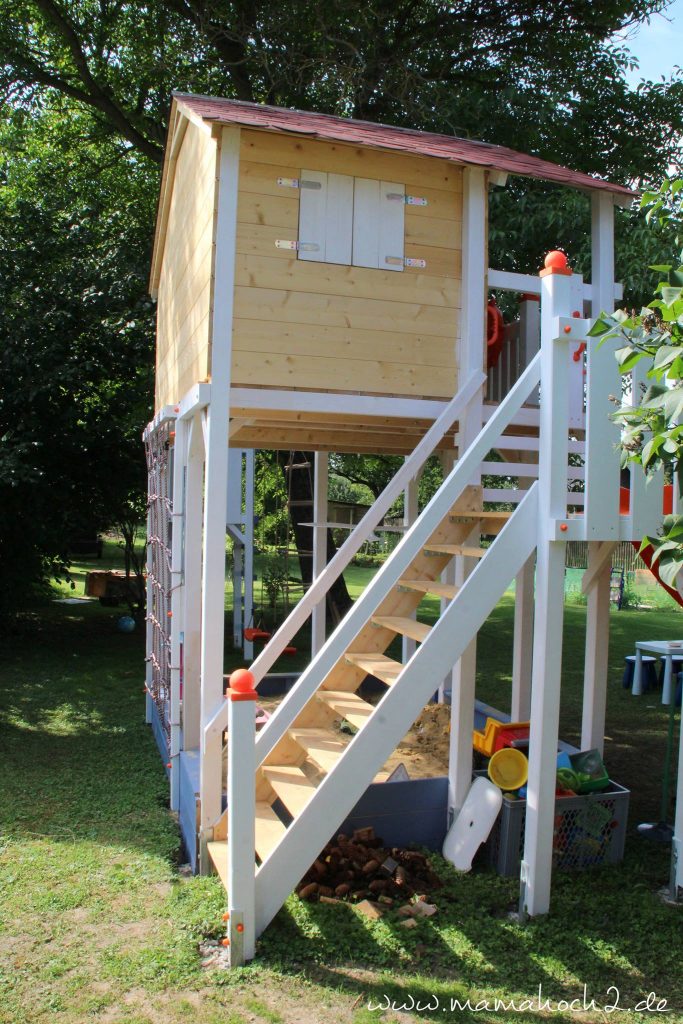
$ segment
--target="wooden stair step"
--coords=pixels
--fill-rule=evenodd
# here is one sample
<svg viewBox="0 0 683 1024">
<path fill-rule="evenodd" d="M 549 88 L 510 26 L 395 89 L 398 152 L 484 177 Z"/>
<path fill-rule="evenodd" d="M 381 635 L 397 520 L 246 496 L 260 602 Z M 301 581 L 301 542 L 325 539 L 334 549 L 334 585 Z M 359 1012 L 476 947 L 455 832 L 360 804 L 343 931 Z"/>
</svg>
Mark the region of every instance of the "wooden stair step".
<svg viewBox="0 0 683 1024">
<path fill-rule="evenodd" d="M 257 801 L 255 811 L 255 851 L 262 862 L 279 842 L 286 832 L 286 827 L 269 804 L 264 801 Z"/>
<path fill-rule="evenodd" d="M 428 544 L 424 546 L 424 551 L 442 554 L 460 555 L 467 557 L 482 558 L 486 553 L 487 549 L 483 548 L 457 544 L 437 543 L 432 544 Z"/>
<path fill-rule="evenodd" d="M 400 663 L 382 654 L 362 652 L 346 652 L 345 658 L 347 662 L 360 668 L 375 677 L 390 685 L 394 683 L 404 666 Z"/>
<path fill-rule="evenodd" d="M 308 758 L 322 771 L 326 773 L 332 770 L 343 753 L 347 744 L 338 738 L 336 734 L 329 729 L 309 727 L 293 727 L 288 730 L 289 734 L 306 752 Z"/>
<path fill-rule="evenodd" d="M 409 617 L 397 616 L 373 616 L 371 620 L 374 624 L 391 630 L 395 632 L 409 637 L 418 642 L 423 642 L 431 631 L 431 627 L 427 625 Z"/>
<path fill-rule="evenodd" d="M 306 806 L 316 789 L 315 785 L 299 767 L 293 766 L 262 765 L 261 770 L 275 792 L 289 812 L 295 817 Z"/>
<path fill-rule="evenodd" d="M 452 599 L 458 591 L 458 587 L 450 584 L 424 579 L 416 580 L 400 579 L 398 586 L 418 591 L 427 594 L 432 594 L 447 599 Z"/>
<path fill-rule="evenodd" d="M 465 521 L 470 520 L 474 521 L 487 520 L 507 520 L 512 516 L 513 512 L 509 511 L 482 510 L 475 512 L 459 512 L 455 511 L 450 513 L 449 518 L 453 521 Z"/>
<path fill-rule="evenodd" d="M 207 844 L 207 850 L 210 858 L 224 886 L 227 891 L 228 885 L 228 846 L 227 841 L 212 841 Z"/>
<path fill-rule="evenodd" d="M 365 701 L 354 692 L 319 690 L 317 694 L 318 699 L 324 703 L 344 719 L 356 728 L 361 728 L 374 711 L 374 706 Z"/>
</svg>

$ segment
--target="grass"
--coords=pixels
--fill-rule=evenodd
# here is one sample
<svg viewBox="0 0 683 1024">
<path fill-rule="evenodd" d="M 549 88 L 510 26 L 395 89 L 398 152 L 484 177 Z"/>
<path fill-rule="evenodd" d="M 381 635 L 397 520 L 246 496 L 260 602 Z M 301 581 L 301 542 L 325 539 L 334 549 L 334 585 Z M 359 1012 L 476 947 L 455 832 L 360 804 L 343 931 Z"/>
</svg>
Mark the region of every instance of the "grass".
<svg viewBox="0 0 683 1024">
<path fill-rule="evenodd" d="M 439 861 L 444 887 L 436 896 L 438 914 L 409 931 L 390 919 L 369 923 L 352 908 L 303 904 L 292 897 L 262 938 L 254 965 L 236 972 L 204 971 L 197 950 L 202 938 L 220 935 L 223 892 L 216 878 L 185 878 L 178 870 L 179 850 L 176 826 L 167 809 L 167 783 L 150 732 L 143 722 L 142 635 L 116 632 L 116 612 L 87 601 L 76 605 L 55 604 L 25 618 L 1 640 L 0 743 L 4 768 L 0 782 L 0 1023 L 5 1024 L 84 1024 L 154 1024 L 194 1020 L 200 1024 L 371 1022 L 539 1020 L 539 1012 L 494 1011 L 491 1000 L 542 996 L 553 1001 L 583 997 L 583 985 L 599 1007 L 614 1001 L 616 985 L 621 1006 L 633 1007 L 651 991 L 668 1000 L 668 1020 L 683 1021 L 681 910 L 662 905 L 656 892 L 668 879 L 668 850 L 649 846 L 630 831 L 624 865 L 573 875 L 556 875 L 551 916 L 522 928 L 507 917 L 517 898 L 517 884 L 482 870 L 458 877 Z M 681 635 L 678 611 L 613 613 L 611 625 L 610 682 L 606 760 L 613 776 L 632 790 L 631 823 L 657 817 L 667 715 L 654 698 L 633 698 L 619 686 L 624 657 L 636 640 Z M 509 699 L 513 601 L 507 595 L 481 630 L 478 696 L 504 707 Z M 568 605 L 564 646 L 563 737 L 578 738 L 586 608 Z M 553 1020 L 633 1019 L 634 1013 L 592 1010 L 580 1015 L 559 1009 Z M 489 1000 L 489 1009 L 450 1009 L 451 1000 Z M 348 582 L 356 592 L 372 570 L 353 569 Z M 238 654 L 227 651 L 228 668 L 238 663 Z"/>
</svg>

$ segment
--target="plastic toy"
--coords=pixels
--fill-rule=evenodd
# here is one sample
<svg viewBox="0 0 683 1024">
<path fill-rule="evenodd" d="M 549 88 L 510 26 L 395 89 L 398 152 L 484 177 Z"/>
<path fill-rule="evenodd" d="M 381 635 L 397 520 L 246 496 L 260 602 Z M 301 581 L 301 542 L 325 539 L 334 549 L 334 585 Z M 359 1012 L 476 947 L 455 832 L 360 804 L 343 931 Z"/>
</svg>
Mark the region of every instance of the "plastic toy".
<svg viewBox="0 0 683 1024">
<path fill-rule="evenodd" d="M 494 784 L 480 776 L 473 783 L 459 813 L 455 819 L 445 838 L 442 850 L 444 858 L 450 861 L 456 869 L 465 872 L 471 869 L 473 859 L 479 847 L 488 837 L 495 823 L 502 805 L 503 796 L 501 790 Z"/>
</svg>

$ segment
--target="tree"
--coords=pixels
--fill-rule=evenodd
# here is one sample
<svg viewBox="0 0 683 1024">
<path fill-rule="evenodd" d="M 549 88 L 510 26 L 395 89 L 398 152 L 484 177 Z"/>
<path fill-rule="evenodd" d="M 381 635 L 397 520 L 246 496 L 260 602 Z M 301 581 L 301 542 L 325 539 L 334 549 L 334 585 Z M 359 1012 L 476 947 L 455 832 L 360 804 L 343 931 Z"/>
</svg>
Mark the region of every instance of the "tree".
<svg viewBox="0 0 683 1024">
<path fill-rule="evenodd" d="M 4 566 L 24 550 L 24 580 L 38 579 L 67 562 L 67 538 L 84 522 L 111 522 L 139 498 L 143 471 L 138 434 L 149 417 L 153 355 L 153 309 L 146 295 L 148 255 L 171 89 L 218 94 L 464 135 L 508 145 L 622 181 L 661 174 L 683 130 L 682 81 L 628 88 L 624 76 L 630 59 L 626 49 L 609 41 L 616 33 L 667 7 L 667 0 L 511 0 L 503 6 L 496 0 L 380 0 L 365 6 L 347 0 L 262 2 L 258 0 L 119 0 L 0 0 L 0 93 L 6 101 L 0 127 L 5 150 L 0 218 L 4 278 L 0 284 L 1 442 L 2 497 L 13 524 L 0 527 Z M 511 269 L 537 270 L 550 229 L 582 260 L 579 227 L 586 219 L 585 201 L 538 183 L 515 180 L 492 204 L 492 260 Z"/>
<path fill-rule="evenodd" d="M 669 229 L 669 238 L 679 249 L 678 263 L 651 266 L 660 278 L 655 297 L 641 312 L 620 310 L 612 315 L 603 312 L 590 333 L 605 340 L 616 338 L 624 343 L 616 354 L 622 373 L 627 375 L 640 361 L 647 360 L 649 383 L 636 405 L 622 404 L 614 418 L 622 425 L 622 467 L 635 462 L 649 475 L 662 468 L 678 488 L 679 495 L 683 496 L 683 267 L 683 178 L 669 178 L 664 181 L 659 190 L 646 192 L 641 204 L 647 211 L 647 221 L 661 230 Z M 659 537 L 645 537 L 643 546 L 652 545 L 662 581 L 673 587 L 683 566 L 683 515 L 665 516 Z"/>
<path fill-rule="evenodd" d="M 0 246 L 4 273 L 0 277 L 0 502 L 0 555 L 4 585 L 0 603 L 29 598 L 34 583 L 67 567 L 70 541 L 82 534 L 129 519 L 132 508 L 138 513 L 145 475 L 139 428 L 150 418 L 152 389 L 153 305 L 145 295 L 153 189 L 144 197 L 130 174 L 130 155 L 81 143 L 79 119 L 54 113 L 38 119 L 14 110 L 0 127 L 5 158 L 0 169 Z"/>
</svg>

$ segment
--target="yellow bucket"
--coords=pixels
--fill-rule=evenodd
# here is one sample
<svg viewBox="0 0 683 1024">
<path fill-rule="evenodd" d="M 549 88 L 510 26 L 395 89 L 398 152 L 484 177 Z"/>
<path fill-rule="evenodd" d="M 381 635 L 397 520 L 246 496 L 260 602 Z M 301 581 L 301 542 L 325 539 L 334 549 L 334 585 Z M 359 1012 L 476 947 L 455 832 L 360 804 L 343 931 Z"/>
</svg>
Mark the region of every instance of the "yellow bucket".
<svg viewBox="0 0 683 1024">
<path fill-rule="evenodd" d="M 488 773 L 490 780 L 503 791 L 517 790 L 527 782 L 528 774 L 528 761 L 526 756 L 517 748 L 505 747 L 494 753 L 489 762 Z"/>
</svg>

